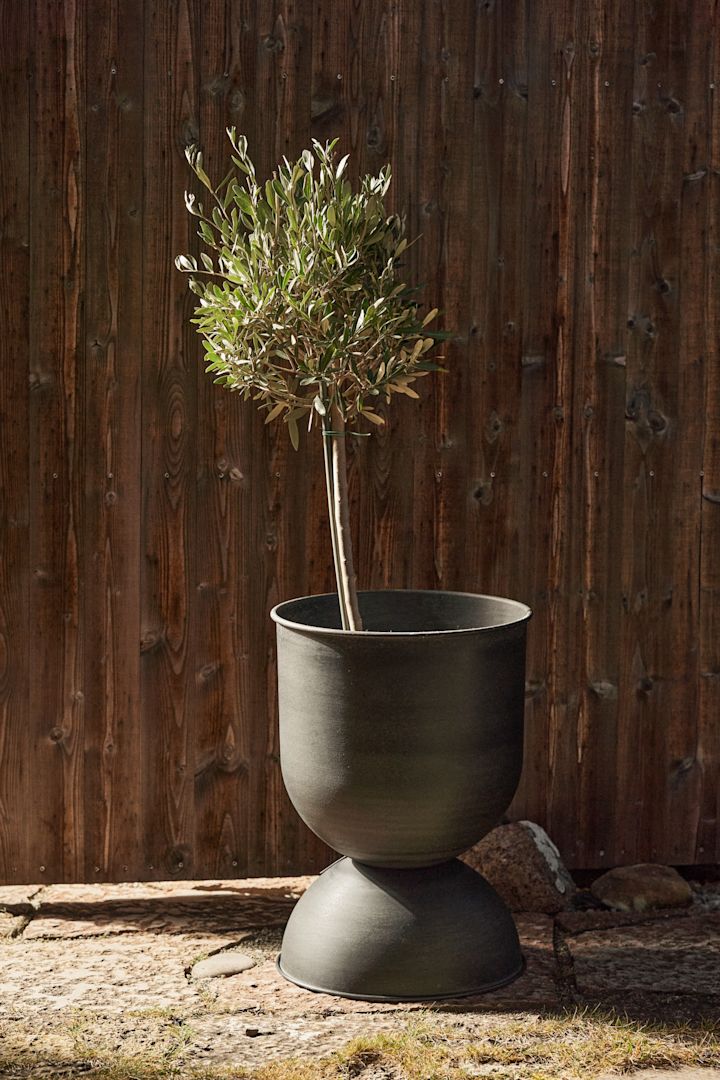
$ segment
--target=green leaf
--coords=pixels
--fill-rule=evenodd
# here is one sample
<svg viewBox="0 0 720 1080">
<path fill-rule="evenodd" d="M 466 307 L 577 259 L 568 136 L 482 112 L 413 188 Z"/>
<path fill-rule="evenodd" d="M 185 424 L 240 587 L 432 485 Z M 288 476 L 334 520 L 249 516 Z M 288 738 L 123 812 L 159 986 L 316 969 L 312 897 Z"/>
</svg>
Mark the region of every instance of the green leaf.
<svg viewBox="0 0 720 1080">
<path fill-rule="evenodd" d="M 293 448 L 297 451 L 299 447 L 299 433 L 297 421 L 294 416 L 291 415 L 287 420 L 290 439 Z"/>
<path fill-rule="evenodd" d="M 387 211 L 383 201 L 390 184 L 390 168 L 382 169 L 378 175 L 361 177 L 359 187 L 348 182 L 349 158 L 335 159 L 336 141 L 323 144 L 316 142 L 294 162 L 284 159 L 262 188 L 258 185 L 245 138 L 229 128 L 233 168 L 212 191 L 215 204 L 204 211 L 191 195 L 185 200 L 188 212 L 198 218 L 199 256 L 178 255 L 177 267 L 188 275 L 188 285 L 198 299 L 192 322 L 206 341 L 205 365 L 228 387 L 259 403 L 267 419 L 280 417 L 288 423 L 291 440 L 301 417 L 311 424 L 315 413 L 321 414 L 327 392 L 335 395 L 351 428 L 363 413 L 363 401 L 370 402 L 394 383 L 408 397 L 406 376 L 441 369 L 424 361 L 424 352 L 449 333 L 422 329 L 438 312 L 428 312 L 421 326 L 417 289 L 399 281 L 394 262 L 407 246 L 404 219 Z M 205 185 L 209 184 L 199 150 L 190 147 L 187 160 Z M 369 423 L 380 425 L 382 417 L 368 409 Z"/>
<path fill-rule="evenodd" d="M 368 409 L 362 409 L 362 416 L 370 420 L 374 424 L 378 426 L 383 426 L 385 423 L 385 418 Z"/>
<path fill-rule="evenodd" d="M 286 408 L 286 402 L 279 402 L 270 410 L 265 420 L 265 424 L 269 424 L 273 420 Z"/>
</svg>

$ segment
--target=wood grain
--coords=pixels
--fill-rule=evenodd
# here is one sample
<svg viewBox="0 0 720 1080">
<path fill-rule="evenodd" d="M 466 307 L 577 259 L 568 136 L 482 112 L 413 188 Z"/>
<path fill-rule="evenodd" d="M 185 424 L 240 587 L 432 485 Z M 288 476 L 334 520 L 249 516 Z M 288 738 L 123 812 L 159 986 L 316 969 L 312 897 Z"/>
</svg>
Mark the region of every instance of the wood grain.
<svg viewBox="0 0 720 1080">
<path fill-rule="evenodd" d="M 718 42 L 720 15 L 716 10 L 708 35 L 711 45 L 709 60 L 709 119 L 707 147 L 706 195 L 707 201 L 705 229 L 700 253 L 705 269 L 703 298 L 705 335 L 705 389 L 703 450 L 701 486 L 699 624 L 698 760 L 702 773 L 702 790 L 699 802 L 699 818 L 694 862 L 713 864 L 720 861 L 720 681 L 720 514 L 720 336 L 718 332 L 720 317 L 718 298 L 720 294 L 720 104 L 717 97 L 720 84 L 720 49 Z"/>
<path fill-rule="evenodd" d="M 330 854 L 301 823 L 284 793 L 279 766 L 272 604 L 333 586 L 319 435 L 313 432 L 294 454 L 283 426 L 267 428 L 257 410 L 216 388 L 203 372 L 187 286 L 172 259 L 198 244 L 182 201 L 191 180 L 183 149 L 198 141 L 215 176 L 227 158 L 226 125 L 245 132 L 261 176 L 317 139 L 337 138 L 357 174 L 393 164 L 391 202 L 420 241 L 408 250 L 406 271 L 450 331 L 444 374 L 420 384 L 421 402 L 393 402 L 386 429 L 349 443 L 351 504 L 360 587 L 456 588 L 512 596 L 531 604 L 524 777 L 510 813 L 545 824 L 571 865 L 593 867 L 643 860 L 713 864 L 720 856 L 720 367 L 717 299 L 720 244 L 720 24 L 712 0 L 606 0 L 518 3 L 464 0 L 203 0 L 53 0 L 24 7 L 0 0 L 0 26 L 9 59 L 1 71 L 0 312 L 0 875 L 4 881 L 205 877 L 317 871 Z"/>
<path fill-rule="evenodd" d="M 249 744 L 252 730 L 246 697 L 248 656 L 241 639 L 239 626 L 243 552 L 239 550 L 241 513 L 249 498 L 242 439 L 243 417 L 238 400 L 220 391 L 204 373 L 197 341 L 188 362 L 195 365 L 198 419 L 197 442 L 196 523 L 204 522 L 203 542 L 196 547 L 195 591 L 198 628 L 196 656 L 192 659 L 196 689 L 194 756 L 194 825 L 197 875 L 229 877 L 248 872 L 243 858 L 247 847 L 244 832 L 253 813 L 249 800 Z M 247 135 L 248 105 L 245 86 L 252 81 L 245 41 L 251 35 L 246 4 L 232 14 L 227 8 L 207 7 L 200 10 L 199 49 L 200 95 L 199 131 L 206 169 L 219 180 L 226 173 L 229 145 L 224 128 L 239 122 Z"/>
<path fill-rule="evenodd" d="M 527 107 L 525 165 L 522 191 L 524 228 L 522 270 L 523 329 L 521 338 L 518 419 L 518 473 L 515 487 L 508 497 L 518 499 L 524 519 L 519 538 L 516 570 L 520 598 L 529 603 L 534 613 L 529 641 L 526 693 L 525 765 L 520 787 L 511 814 L 545 821 L 556 778 L 552 742 L 563 719 L 558 711 L 568 706 L 556 681 L 564 679 L 565 658 L 561 639 L 564 629 L 558 613 L 559 589 L 564 571 L 563 524 L 557 503 L 567 483 L 560 452 L 566 445 L 566 402 L 563 396 L 563 373 L 558 359 L 567 307 L 560 261 L 567 258 L 567 205 L 561 252 L 559 221 L 563 199 L 567 202 L 567 171 L 562 172 L 563 128 L 571 101 L 572 76 L 562 49 L 573 38 L 566 8 L 557 20 L 541 4 L 527 6 Z M 519 592 L 510 584 L 509 595 Z"/>
<path fill-rule="evenodd" d="M 143 801 L 143 841 L 149 877 L 193 876 L 194 870 L 193 732 L 195 720 L 195 618 L 193 590 L 196 543 L 195 503 L 197 378 L 196 373 L 197 342 L 189 318 L 192 308 L 185 282 L 173 267 L 175 254 L 193 249 L 194 239 L 182 197 L 188 178 L 184 147 L 198 141 L 198 5 L 188 0 L 171 5 L 145 0 L 145 88 L 143 238 L 142 475 L 141 670 Z"/>
<path fill-rule="evenodd" d="M 638 6 L 636 36 L 638 53 L 634 97 L 637 107 L 633 160 L 633 231 L 628 324 L 625 478 L 627 534 L 623 555 L 623 590 L 625 614 L 622 627 L 618 773 L 623 777 L 617 809 L 626 819 L 624 857 L 631 860 L 647 853 L 650 858 L 682 862 L 694 847 L 694 837 L 670 817 L 674 795 L 694 786 L 694 752 L 689 748 L 676 757 L 671 745 L 678 729 L 686 729 L 691 745 L 696 722 L 697 664 L 698 499 L 702 365 L 696 343 L 699 297 L 685 291 L 683 272 L 693 281 L 693 267 L 682 263 L 684 202 L 690 212 L 685 167 L 697 118 L 698 75 L 677 43 L 684 40 L 684 23 L 675 9 L 659 17 L 648 4 Z"/>
<path fill-rule="evenodd" d="M 575 285 L 576 347 L 584 362 L 575 381 L 572 409 L 575 418 L 574 443 L 581 458 L 583 506 L 575 526 L 582 530 L 583 561 L 581 577 L 582 625 L 579 629 L 582 650 L 576 742 L 576 764 L 580 781 L 578 802 L 581 818 L 575 830 L 573 858 L 578 864 L 622 860 L 622 853 L 613 847 L 618 834 L 615 797 L 619 780 L 615 762 L 619 687 L 619 634 L 622 604 L 619 568 L 623 544 L 623 486 L 627 324 L 626 301 L 630 253 L 625 216 L 626 197 L 631 183 L 633 123 L 635 5 L 598 3 L 587 8 L 587 21 L 576 39 L 582 43 L 582 92 L 587 104 L 579 132 L 577 184 L 585 193 L 578 222 L 578 266 Z"/>
<path fill-rule="evenodd" d="M 83 756 L 84 687 L 83 683 L 82 594 L 79 553 L 82 523 L 84 440 L 82 425 L 82 381 L 76 357 L 83 346 L 84 147 L 81 126 L 84 69 L 82 7 L 71 3 L 39 3 L 33 6 L 34 62 L 30 170 L 31 229 L 30 236 L 29 448 L 30 562 L 29 629 L 34 661 L 29 697 L 29 730 L 31 742 L 33 826 L 23 869 L 30 880 L 81 879 L 84 873 Z"/>
<path fill-rule="evenodd" d="M 140 710 L 140 654 L 141 382 L 143 278 L 143 133 L 142 4 L 136 0 L 107 0 L 88 9 L 85 113 L 88 167 L 86 183 L 84 393 L 84 434 L 86 449 L 83 490 L 83 551 L 85 667 L 85 875 L 87 880 L 142 878 L 148 870 L 141 856 L 142 769 L 138 767 L 137 754 L 143 738 Z"/>
<path fill-rule="evenodd" d="M 0 3 L 0 35 L 8 57 L 0 73 L 0 175 L 5 179 L 0 186 L 0 256 L 4 270 L 0 278 L 0 384 L 0 553 L 2 560 L 0 575 L 0 880 L 13 880 L 23 870 L 30 841 L 33 790 L 24 780 L 27 764 L 32 758 L 28 703 L 29 677 L 33 653 L 29 647 L 28 586 L 30 573 L 29 552 L 28 359 L 29 347 L 30 107 L 30 20 L 28 12 L 20 19 L 12 0 Z"/>
</svg>

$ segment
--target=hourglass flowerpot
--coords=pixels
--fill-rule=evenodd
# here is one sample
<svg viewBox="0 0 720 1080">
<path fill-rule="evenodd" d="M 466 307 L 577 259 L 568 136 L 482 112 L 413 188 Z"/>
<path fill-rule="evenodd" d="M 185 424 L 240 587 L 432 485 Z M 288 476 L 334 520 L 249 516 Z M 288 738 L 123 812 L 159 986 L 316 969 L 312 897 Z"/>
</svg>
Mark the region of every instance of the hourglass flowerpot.
<svg viewBox="0 0 720 1080">
<path fill-rule="evenodd" d="M 294 163 L 284 159 L 265 184 L 259 182 L 245 136 L 229 129 L 232 169 L 214 186 L 196 146 L 186 151 L 198 188 L 186 194 L 186 208 L 196 220 L 201 251 L 175 259 L 198 300 L 193 320 L 204 342 L 206 369 L 218 383 L 259 405 L 269 422 L 283 423 L 296 450 L 302 427 L 320 429 L 337 595 L 283 602 L 272 613 L 278 625 L 281 757 L 287 791 L 307 825 L 345 857 L 324 873 L 297 904 L 284 935 L 280 969 L 300 985 L 363 998 L 432 998 L 487 989 L 514 978 L 522 965 L 516 933 L 509 912 L 484 880 L 454 859 L 493 826 L 512 799 L 521 765 L 525 630 L 529 609 L 514 601 L 449 592 L 358 592 L 352 550 L 346 442 L 385 424 L 384 410 L 397 396 L 418 398 L 415 383 L 439 367 L 434 347 L 454 332 L 430 329 L 440 311 L 421 309 L 417 288 L 405 277 L 406 219 L 384 203 L 392 179 L 389 166 L 350 183 L 347 155 L 336 161 L 335 141 L 306 148 Z"/>
<path fill-rule="evenodd" d="M 517 934 L 510 912 L 484 879 L 455 858 L 495 826 L 515 794 L 522 764 L 525 646 L 529 608 L 513 600 L 453 592 L 387 590 L 358 594 L 365 633 L 342 631 L 336 595 L 311 596 L 279 604 L 271 614 L 277 625 L 281 768 L 287 791 L 300 816 L 319 837 L 344 856 L 317 879 L 297 905 L 286 928 L 279 965 L 286 978 L 310 989 L 371 1000 L 437 999 L 487 991 L 512 980 L 523 969 Z"/>
</svg>

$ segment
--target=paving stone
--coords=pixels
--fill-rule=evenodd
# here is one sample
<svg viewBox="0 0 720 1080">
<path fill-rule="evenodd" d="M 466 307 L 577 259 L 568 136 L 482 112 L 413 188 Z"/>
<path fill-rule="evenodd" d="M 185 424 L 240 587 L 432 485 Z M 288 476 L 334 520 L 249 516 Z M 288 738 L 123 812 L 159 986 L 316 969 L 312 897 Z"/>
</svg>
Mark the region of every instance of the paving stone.
<svg viewBox="0 0 720 1080">
<path fill-rule="evenodd" d="M 19 933 L 25 924 L 27 919 L 27 915 L 15 915 L 8 912 L 0 911 L 0 939 L 6 938 L 10 938 Z"/>
<path fill-rule="evenodd" d="M 120 1012 L 135 1009 L 190 1007 L 200 1004 L 197 987 L 189 983 L 185 971 L 204 954 L 233 944 L 235 939 L 214 937 L 200 934 L 182 935 L 134 934 L 119 938 L 66 940 L 34 941 L 31 948 L 22 938 L 3 943 L 0 949 L 0 1016 L 10 1014 L 21 1001 L 24 1017 L 72 1008 Z"/>
<path fill-rule="evenodd" d="M 44 916 L 41 911 L 28 925 L 23 935 L 26 940 L 62 938 L 72 938 L 131 933 L 192 934 L 200 930 L 209 934 L 234 934 L 246 929 L 261 926 L 284 926 L 296 901 L 283 899 L 260 902 L 255 898 L 249 900 L 239 897 L 233 900 L 209 901 L 199 909 L 197 904 L 189 904 L 177 899 L 154 901 L 139 900 L 134 904 L 120 902 L 94 905 L 77 905 L 75 915 L 67 914 L 54 917 Z"/>
<path fill-rule="evenodd" d="M 484 875 L 513 911 L 554 914 L 568 907 L 575 892 L 575 884 L 564 864 L 557 848 L 544 830 L 533 822 L 523 821 L 498 826 L 462 857 L 464 861 Z"/>
<path fill-rule="evenodd" d="M 201 979 L 233 976 L 257 966 L 255 960 L 243 953 L 229 951 L 216 954 L 196 963 L 193 967 L 191 974 L 194 979 Z"/>
<path fill-rule="evenodd" d="M 458 1000 L 458 1007 L 466 1008 L 471 1001 L 473 1007 L 483 1009 L 490 1008 L 511 1011 L 528 1008 L 555 1008 L 560 1006 L 558 970 L 553 946 L 553 919 L 544 915 L 515 914 L 515 920 L 526 965 L 525 972 L 514 982 L 500 990 L 471 999 L 465 999 L 465 1006 Z"/>
<path fill-rule="evenodd" d="M 617 927 L 641 925 L 650 921 L 656 921 L 684 919 L 695 912 L 700 914 L 704 909 L 698 905 L 696 908 L 655 910 L 650 910 L 643 912 L 625 912 L 597 909 L 582 911 L 567 911 L 559 913 L 556 917 L 557 926 L 565 932 L 573 935 L 593 930 L 611 929 Z"/>
<path fill-rule="evenodd" d="M 78 905 L 125 901 L 169 899 L 181 901 L 231 899 L 238 897 L 266 899 L 298 899 L 315 878 L 311 876 L 289 878 L 263 878 L 205 881 L 175 881 L 134 883 L 107 883 L 72 885 L 60 884 L 45 887 L 41 895 L 41 907 L 51 907 L 56 910 L 65 905 L 72 908 Z"/>
<path fill-rule="evenodd" d="M 626 912 L 688 907 L 692 902 L 693 896 L 691 887 L 673 867 L 654 864 L 639 864 L 631 866 L 621 866 L 604 873 L 591 884 L 592 895 L 612 909 Z"/>
<path fill-rule="evenodd" d="M 0 887 L 0 909 L 5 909 L 16 914 L 33 912 L 33 901 L 41 892 L 44 887 L 40 885 L 11 885 Z"/>
<path fill-rule="evenodd" d="M 23 935 L 27 940 L 82 937 L 130 933 L 197 933 L 198 929 L 208 933 L 225 934 L 262 926 L 284 926 L 298 898 L 315 878 L 304 877 L 287 879 L 254 879 L 229 882 L 177 882 L 70 885 L 55 885 L 44 888 L 35 907 L 28 908 L 35 916 Z"/>
<path fill-rule="evenodd" d="M 587 932 L 567 938 L 578 988 L 582 994 L 596 997 L 600 991 L 642 990 L 655 993 L 699 995 L 720 999 L 720 912 L 677 919 L 655 920 L 636 925 Z"/>
</svg>

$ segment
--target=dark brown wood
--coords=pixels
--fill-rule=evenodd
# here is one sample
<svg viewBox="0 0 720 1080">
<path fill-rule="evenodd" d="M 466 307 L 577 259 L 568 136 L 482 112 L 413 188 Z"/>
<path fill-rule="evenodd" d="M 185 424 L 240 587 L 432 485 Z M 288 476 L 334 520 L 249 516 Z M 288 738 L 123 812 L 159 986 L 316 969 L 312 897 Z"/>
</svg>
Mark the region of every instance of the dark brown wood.
<svg viewBox="0 0 720 1080">
<path fill-rule="evenodd" d="M 635 10 L 633 2 L 606 4 L 599 2 L 586 8 L 587 18 L 576 40 L 583 42 L 582 93 L 588 104 L 581 121 L 575 180 L 584 196 L 578 208 L 578 268 L 575 281 L 576 347 L 584 362 L 575 380 L 572 413 L 575 418 L 574 441 L 582 460 L 582 509 L 578 508 L 578 525 L 583 531 L 583 564 L 578 588 L 582 603 L 582 627 L 578 627 L 582 653 L 576 738 L 576 760 L 579 777 L 578 815 L 573 861 L 581 865 L 624 860 L 620 850 L 615 849 L 618 770 L 610 766 L 616 755 L 619 688 L 619 630 L 622 606 L 620 567 L 623 544 L 623 489 L 627 315 L 625 309 L 630 252 L 625 207 L 631 180 L 635 54 Z"/>
<path fill-rule="evenodd" d="M 358 587 L 442 587 L 510 595 L 533 606 L 528 659 L 526 765 L 512 813 L 545 824 L 572 866 L 593 867 L 650 859 L 688 865 L 720 859 L 720 368 L 717 295 L 720 234 L 720 23 L 712 0 L 532 1 L 226 0 L 53 0 L 26 6 L 0 1 L 0 27 L 8 58 L 1 72 L 0 277 L 0 875 L 4 881 L 208 877 L 318 870 L 330 855 L 299 821 L 283 790 L 278 753 L 272 603 L 334 587 L 319 429 L 293 453 L 283 424 L 268 428 L 254 408 L 214 386 L 204 373 L 185 280 L 172 266 L 175 254 L 198 247 L 182 198 L 192 179 L 182 153 L 196 141 L 216 177 L 227 159 L 226 126 L 246 132 L 261 175 L 317 139 L 337 139 L 358 173 L 393 165 L 391 200 L 420 241 L 408 250 L 406 272 L 451 330 L 443 375 L 418 383 L 422 401 L 392 403 L 386 428 L 347 444 Z"/>
<path fill-rule="evenodd" d="M 717 330 L 720 313 L 720 103 L 717 96 L 720 85 L 720 13 L 716 12 L 708 36 L 711 43 L 709 62 L 709 126 L 707 146 L 706 189 L 706 222 L 700 248 L 705 274 L 703 296 L 705 336 L 705 384 L 703 462 L 701 485 L 699 630 L 698 760 L 702 773 L 702 791 L 699 801 L 699 818 L 694 862 L 711 864 L 720 862 L 720 682 L 720 501 L 720 337 Z"/>
<path fill-rule="evenodd" d="M 19 873 L 27 873 L 27 856 L 33 827 L 30 818 L 35 794 L 23 779 L 33 752 L 29 729 L 28 688 L 31 660 L 28 601 L 30 575 L 29 528 L 28 384 L 30 372 L 29 357 L 30 101 L 30 56 L 31 28 L 29 12 L 19 19 L 12 0 L 0 3 L 0 36 L 7 54 L 0 72 L 0 173 L 4 180 L 0 187 L 0 261 L 4 269 L 0 277 L 0 506 L 0 552 L 3 560 L 0 575 L 0 875 L 4 881 L 16 879 Z"/>
<path fill-rule="evenodd" d="M 143 744 L 140 705 L 140 604 L 141 396 L 143 276 L 143 7 L 137 0 L 107 0 L 87 8 L 85 127 L 86 132 L 85 329 L 83 371 L 85 463 L 83 487 L 83 550 L 85 670 L 84 805 L 95 813 L 86 813 L 84 863 L 87 880 L 101 880 L 109 874 L 133 879 L 148 872 L 142 861 L 142 769 L 138 767 L 138 750 Z"/>
<path fill-rule="evenodd" d="M 196 508 L 197 520 L 205 523 L 203 543 L 198 545 L 196 556 L 196 606 L 198 623 L 197 654 L 193 661 L 197 688 L 194 783 L 194 837 L 197 875 L 230 877 L 247 871 L 248 824 L 253 818 L 250 791 L 252 725 L 246 721 L 252 710 L 252 681 L 248 678 L 249 644 L 242 632 L 243 565 L 254 562 L 253 554 L 242 549 L 243 524 L 249 499 L 248 449 L 243 438 L 247 418 L 238 401 L 225 394 L 205 376 L 197 343 L 191 352 L 190 364 L 195 364 L 198 407 Z M 237 123 L 247 132 L 253 105 L 247 96 L 254 77 L 254 56 L 247 43 L 254 37 L 250 3 L 230 10 L 227 6 L 207 5 L 200 12 L 200 97 L 199 130 L 206 166 L 213 175 L 222 176 L 229 146 L 224 128 Z"/>
<path fill-rule="evenodd" d="M 194 557 L 197 543 L 195 510 L 196 472 L 197 345 L 189 321 L 192 307 L 184 282 L 173 266 L 175 254 L 193 248 L 192 226 L 183 206 L 183 193 L 189 182 L 183 156 L 186 145 L 198 142 L 199 5 L 193 0 L 167 5 L 158 0 L 146 0 L 144 38 L 145 114 L 143 152 L 143 258 L 142 447 L 141 696 L 143 741 L 137 764 L 143 769 L 143 842 L 147 875 L 168 878 L 194 875 L 194 771 L 196 622 Z"/>
<path fill-rule="evenodd" d="M 31 572 L 28 583 L 29 640 L 24 644 L 33 659 L 30 681 L 28 726 L 32 752 L 22 766 L 32 777 L 28 806 L 33 818 L 23 862 L 16 873 L 24 880 L 70 880 L 84 877 L 83 753 L 84 749 L 83 611 L 80 557 L 83 507 L 84 443 L 80 354 L 83 350 L 83 246 L 85 225 L 83 116 L 84 44 L 83 8 L 72 2 L 35 3 L 32 8 L 32 54 L 30 171 L 29 406 L 29 545 Z"/>
</svg>

